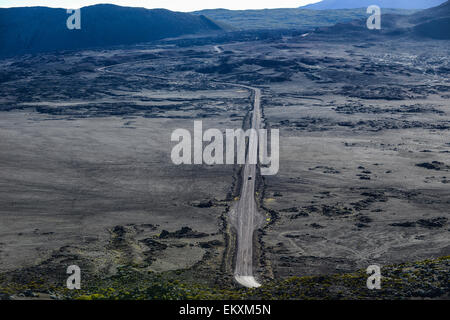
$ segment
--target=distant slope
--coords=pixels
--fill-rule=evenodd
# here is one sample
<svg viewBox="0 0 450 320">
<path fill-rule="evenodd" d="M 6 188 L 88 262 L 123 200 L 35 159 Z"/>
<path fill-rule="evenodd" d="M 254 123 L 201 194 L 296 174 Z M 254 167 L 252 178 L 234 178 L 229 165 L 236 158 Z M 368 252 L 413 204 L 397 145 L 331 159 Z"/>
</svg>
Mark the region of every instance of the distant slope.
<svg viewBox="0 0 450 320">
<path fill-rule="evenodd" d="M 339 34 L 343 34 L 347 36 L 376 34 L 393 35 L 404 35 L 424 37 L 436 39 L 450 39 L 450 0 L 438 6 L 421 11 L 408 16 L 391 14 L 382 15 L 381 26 L 381 30 L 368 30 L 366 26 L 366 20 L 357 20 L 347 23 L 341 23 L 331 27 L 318 28 L 315 33 Z"/>
<path fill-rule="evenodd" d="M 206 17 L 160 9 L 154 10 L 106 5 L 87 6 L 81 9 L 81 30 L 67 30 L 66 22 L 69 15 L 65 9 L 58 9 L 37 7 L 0 9 L 0 56 L 46 51 L 127 44 L 131 44 L 165 38 L 192 34 L 222 31 L 223 28 Z"/>
<path fill-rule="evenodd" d="M 435 19 L 418 25 L 414 27 L 414 33 L 421 36 L 437 39 L 450 39 L 450 17 L 445 18 Z"/>
<path fill-rule="evenodd" d="M 410 16 L 406 21 L 410 24 L 414 24 L 412 32 L 417 35 L 437 39 L 450 39 L 450 1 L 448 1 L 443 4 L 437 7 L 428 9 L 415 14 Z"/>
<path fill-rule="evenodd" d="M 366 8 L 372 5 L 377 5 L 382 8 L 412 9 L 425 9 L 437 6 L 446 1 L 444 0 L 323 0 L 323 1 L 301 7 L 301 8 L 306 9 L 318 10 L 341 9 L 345 9 Z"/>
<path fill-rule="evenodd" d="M 296 29 L 300 30 L 311 29 L 323 26 L 330 26 L 339 23 L 348 22 L 357 19 L 367 18 L 366 9 L 334 10 L 307 10 L 296 8 L 287 9 L 244 10 L 235 10 L 217 9 L 197 11 L 192 13 L 198 15 L 204 15 L 216 21 L 221 21 L 234 28 L 240 30 L 284 29 Z M 392 10 L 386 10 L 384 13 L 409 14 L 417 11 L 414 10 L 406 10 L 394 9 Z"/>
</svg>

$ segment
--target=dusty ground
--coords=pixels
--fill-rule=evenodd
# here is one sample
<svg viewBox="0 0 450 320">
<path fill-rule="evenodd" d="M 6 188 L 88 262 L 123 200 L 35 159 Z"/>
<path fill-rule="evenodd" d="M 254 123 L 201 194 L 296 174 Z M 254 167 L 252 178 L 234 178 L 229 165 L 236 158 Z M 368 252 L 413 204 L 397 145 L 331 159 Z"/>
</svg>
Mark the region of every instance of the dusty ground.
<svg viewBox="0 0 450 320">
<path fill-rule="evenodd" d="M 260 86 L 263 90 L 262 106 L 267 126 L 281 129 L 280 174 L 260 180 L 261 210 L 271 217 L 270 223 L 255 240 L 258 277 L 264 279 L 353 271 L 374 264 L 386 265 L 449 255 L 450 149 L 450 117 L 449 42 L 376 41 L 351 43 L 296 36 L 273 41 L 238 42 L 221 45 L 221 54 L 209 45 L 182 49 L 172 46 L 149 47 L 34 56 L 0 62 L 1 74 L 9 74 L 0 89 L 0 232 L 0 269 L 9 281 L 25 282 L 32 278 L 43 277 L 60 283 L 65 277 L 65 265 L 80 264 L 88 275 L 114 274 L 118 266 L 131 265 L 142 271 L 178 271 L 171 276 L 229 285 L 234 241 L 225 214 L 237 193 L 237 168 L 229 166 L 174 166 L 170 160 L 170 133 L 177 128 L 193 129 L 193 119 L 202 119 L 205 126 L 222 129 L 241 127 L 250 105 L 249 92 L 211 82 L 216 80 Z M 172 79 L 167 81 L 140 76 L 145 73 Z M 107 69 L 116 73 L 101 72 L 96 68 L 121 64 Z"/>
<path fill-rule="evenodd" d="M 170 157 L 172 148 L 176 143 L 170 141 L 172 132 L 179 128 L 193 130 L 193 119 L 202 118 L 204 129 L 240 127 L 250 101 L 248 92 L 230 88 L 219 88 L 214 91 L 194 83 L 187 90 L 158 80 L 132 77 L 129 82 L 119 77 L 94 71 L 95 64 L 89 65 L 89 72 L 77 72 L 54 80 L 55 69 L 67 67 L 63 62 L 54 62 L 54 57 L 37 57 L 40 61 L 30 77 L 2 84 L 2 95 L 4 111 L 0 120 L 1 150 L 0 160 L 1 220 L 0 271 L 14 274 L 15 280 L 22 282 L 38 276 L 59 282 L 66 277 L 65 270 L 71 264 L 81 264 L 85 276 L 114 274 L 119 265 L 134 265 L 142 270 L 161 271 L 188 269 L 203 261 L 212 260 L 212 270 L 221 269 L 225 244 L 222 219 L 235 184 L 233 166 L 175 166 Z M 20 95 L 19 91 L 27 91 L 27 96 Z M 59 84 L 48 85 L 53 80 Z"/>
<path fill-rule="evenodd" d="M 433 65 L 433 61 L 439 61 L 448 67 L 448 50 L 435 43 L 427 43 L 423 47 L 407 43 L 395 46 L 389 42 L 382 46 L 374 45 L 367 49 L 351 48 L 347 45 L 320 45 L 308 46 L 309 53 L 304 58 L 313 60 L 327 58 L 328 62 L 317 67 L 312 74 L 316 77 L 313 81 L 303 74 L 295 74 L 289 84 L 270 85 L 266 92 L 265 116 L 270 125 L 282 130 L 280 171 L 277 176 L 267 178 L 264 206 L 278 212 L 278 220 L 264 232 L 262 237 L 275 277 L 343 272 L 350 272 L 356 268 L 365 268 L 372 264 L 385 265 L 448 255 L 450 251 L 450 241 L 448 220 L 450 197 L 449 178 L 450 174 L 449 91 L 448 72 L 438 72 L 442 66 Z M 433 51 L 425 52 L 427 46 L 433 46 Z"/>
</svg>

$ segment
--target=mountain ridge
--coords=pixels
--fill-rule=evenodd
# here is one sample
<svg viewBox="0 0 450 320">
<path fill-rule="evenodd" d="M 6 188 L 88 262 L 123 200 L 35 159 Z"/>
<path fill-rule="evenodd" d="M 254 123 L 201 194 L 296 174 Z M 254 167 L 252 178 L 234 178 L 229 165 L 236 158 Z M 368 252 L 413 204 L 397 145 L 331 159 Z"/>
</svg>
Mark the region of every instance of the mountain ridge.
<svg viewBox="0 0 450 320">
<path fill-rule="evenodd" d="M 309 10 L 297 8 L 288 8 L 286 9 L 234 10 L 220 9 L 208 9 L 191 12 L 196 15 L 204 15 L 216 21 L 221 21 L 238 30 L 255 30 L 278 29 L 312 30 L 317 27 L 330 26 L 342 22 L 349 22 L 356 19 L 367 18 L 366 8 L 333 10 Z M 392 9 L 383 9 L 384 13 L 409 14 L 416 12 L 416 10 Z"/>
<path fill-rule="evenodd" d="M 381 30 L 368 30 L 366 26 L 366 19 L 357 20 L 347 23 L 340 23 L 330 27 L 317 28 L 315 33 L 340 34 L 348 36 L 376 34 L 385 35 L 400 35 L 420 37 L 445 40 L 450 38 L 450 0 L 449 0 L 436 7 L 431 8 L 409 15 L 383 14 L 381 18 Z"/>
<path fill-rule="evenodd" d="M 426 9 L 437 6 L 445 2 L 445 0 L 394 0 L 396 1 L 388 0 L 323 0 L 319 2 L 300 7 L 300 8 L 305 9 L 318 10 L 341 9 L 347 9 L 366 8 L 372 5 L 377 5 L 382 8 L 399 9 Z"/>
<path fill-rule="evenodd" d="M 164 9 L 152 9 L 125 7 L 106 4 L 102 4 L 81 8 L 81 30 L 69 30 L 66 25 L 66 21 L 70 16 L 65 9 L 59 9 L 44 7 L 28 7 L 0 9 L 0 56 L 61 50 L 69 50 L 94 47 L 134 44 L 167 38 L 195 34 L 222 32 L 224 28 L 205 16 L 198 16 L 187 13 L 175 12 Z"/>
</svg>

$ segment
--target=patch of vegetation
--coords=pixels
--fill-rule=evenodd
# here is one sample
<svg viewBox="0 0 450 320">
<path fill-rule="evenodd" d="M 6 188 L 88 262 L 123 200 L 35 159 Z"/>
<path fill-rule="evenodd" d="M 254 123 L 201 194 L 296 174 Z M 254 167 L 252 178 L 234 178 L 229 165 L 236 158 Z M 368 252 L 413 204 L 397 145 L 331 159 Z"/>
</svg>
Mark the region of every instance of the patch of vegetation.
<svg viewBox="0 0 450 320">
<path fill-rule="evenodd" d="M 368 276 L 364 269 L 353 273 L 316 276 L 294 277 L 282 280 L 275 280 L 267 282 L 260 288 L 250 289 L 231 287 L 227 289 L 172 279 L 173 275 L 163 274 L 157 274 L 152 272 L 144 273 L 130 266 L 121 267 L 116 275 L 106 279 L 99 279 L 83 285 L 83 289 L 71 291 L 66 289 L 47 288 L 45 292 L 50 292 L 55 299 L 100 300 L 206 300 L 214 299 L 223 300 L 239 300 L 254 299 L 273 300 L 286 299 L 290 300 L 355 299 L 399 299 L 422 298 L 437 298 L 448 297 L 450 290 L 449 272 L 450 268 L 450 256 L 382 267 L 381 290 L 368 290 L 366 284 Z M 24 295 L 34 292 L 43 292 L 44 284 L 37 282 L 26 285 L 9 284 L 8 286 L 0 285 L 0 296 L 22 293 Z"/>
</svg>

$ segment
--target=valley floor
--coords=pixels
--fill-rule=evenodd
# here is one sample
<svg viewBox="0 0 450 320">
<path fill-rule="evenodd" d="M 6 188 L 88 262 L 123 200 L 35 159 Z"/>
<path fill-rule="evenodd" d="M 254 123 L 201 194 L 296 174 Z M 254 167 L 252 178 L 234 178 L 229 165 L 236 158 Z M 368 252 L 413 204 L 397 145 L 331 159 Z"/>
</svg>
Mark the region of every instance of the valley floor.
<svg viewBox="0 0 450 320">
<path fill-rule="evenodd" d="M 211 290 L 232 290 L 221 297 L 274 298 L 444 297 L 448 292 L 448 257 L 450 253 L 449 220 L 450 188 L 450 47 L 447 41 L 426 41 L 374 39 L 366 41 L 326 39 L 315 36 L 284 38 L 278 40 L 224 43 L 218 51 L 213 45 L 182 47 L 161 44 L 110 50 L 38 55 L 0 61 L 0 74 L 9 73 L 0 86 L 0 289 L 9 296 L 39 289 L 63 297 L 67 266 L 79 264 L 86 288 L 82 295 L 90 298 L 97 288 L 107 298 L 106 288 L 135 285 L 134 279 L 147 279 L 130 298 L 155 298 L 141 292 L 156 283 L 180 283 L 196 287 Z M 171 133 L 178 128 L 193 130 L 193 121 L 201 119 L 205 128 L 232 129 L 248 126 L 252 99 L 250 91 L 226 85 L 225 81 L 262 88 L 262 110 L 266 127 L 280 130 L 280 172 L 276 175 L 257 179 L 259 210 L 266 214 L 267 225 L 257 232 L 254 240 L 256 277 L 266 284 L 260 291 L 241 291 L 232 280 L 235 236 L 226 215 L 239 193 L 239 166 L 175 166 L 171 160 Z M 365 268 L 379 264 L 395 289 L 369 294 L 365 286 Z M 320 294 L 316 286 L 321 280 L 333 287 L 318 285 L 330 294 Z"/>
</svg>

